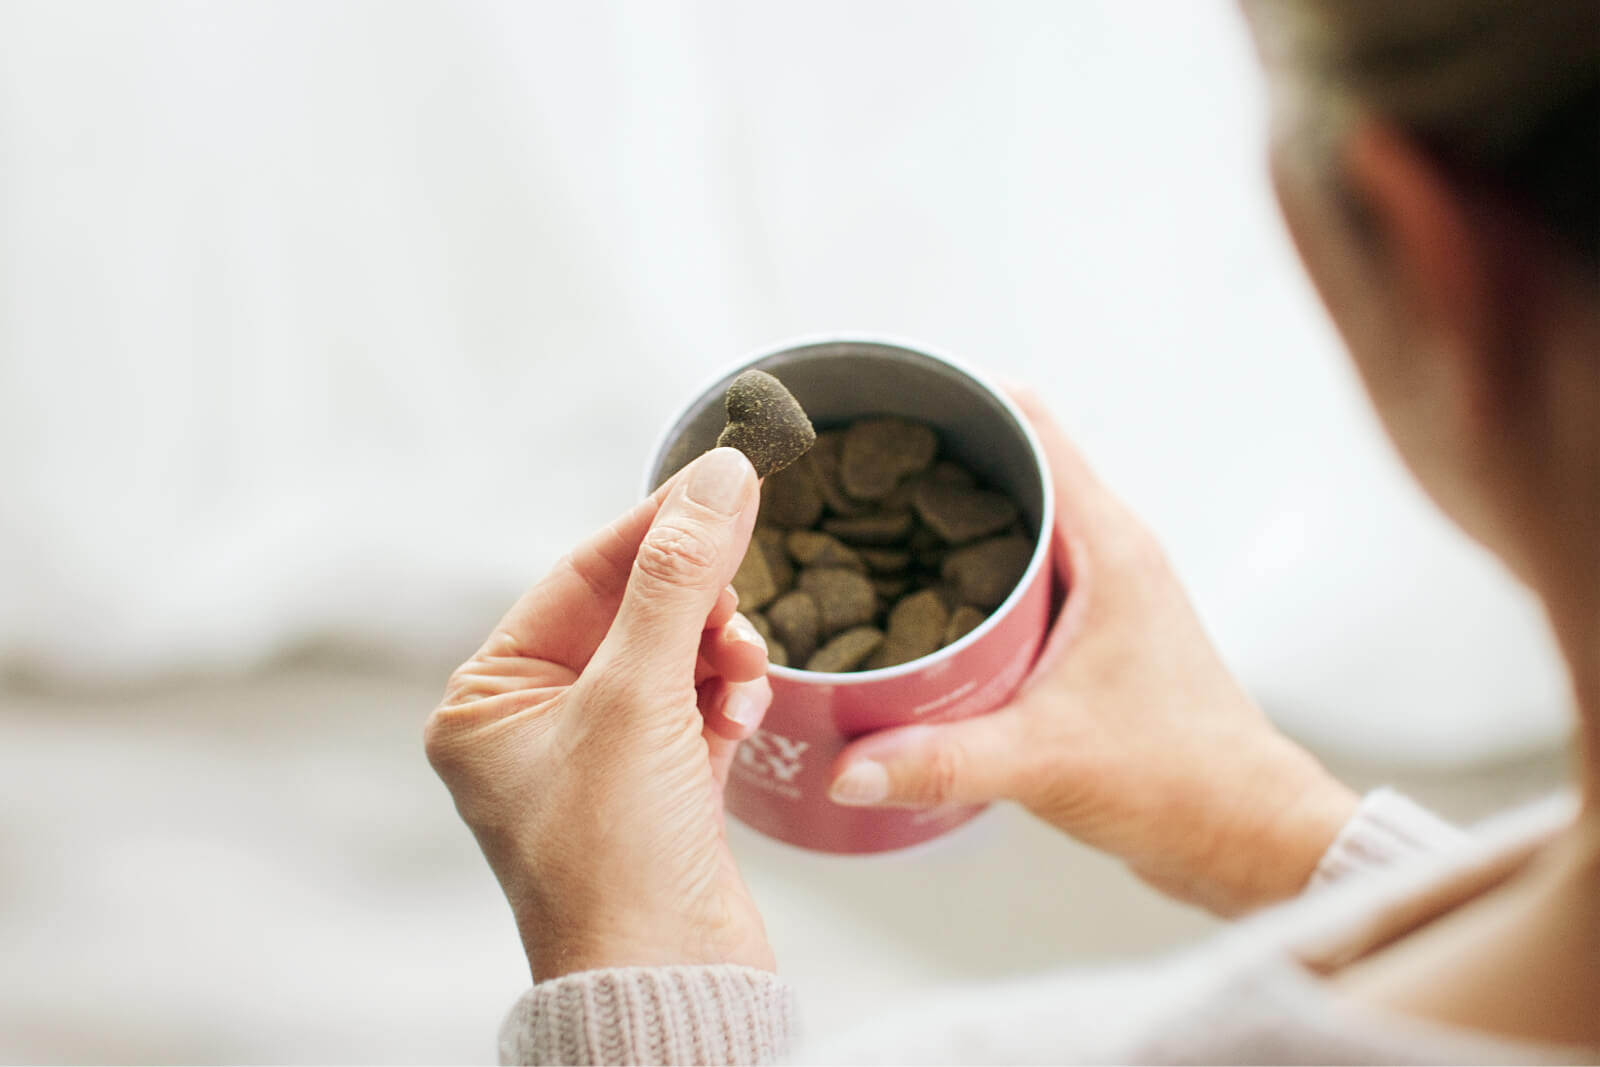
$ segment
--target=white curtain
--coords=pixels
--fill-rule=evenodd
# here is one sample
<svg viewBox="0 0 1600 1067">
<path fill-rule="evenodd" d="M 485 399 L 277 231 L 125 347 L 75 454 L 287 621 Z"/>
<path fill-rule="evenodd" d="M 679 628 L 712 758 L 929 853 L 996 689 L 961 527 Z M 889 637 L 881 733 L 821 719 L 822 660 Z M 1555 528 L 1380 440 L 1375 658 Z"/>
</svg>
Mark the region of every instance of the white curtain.
<svg viewBox="0 0 1600 1067">
<path fill-rule="evenodd" d="M 1217 0 L 940 2 L 936 0 L 168 3 L 108 1 L 0 5 L 0 665 L 44 680 L 95 686 L 247 667 L 308 644 L 440 665 L 468 651 L 501 607 L 572 542 L 634 498 L 655 434 L 708 376 L 746 351 L 794 334 L 863 329 L 920 339 L 1040 387 L 1083 446 L 1163 536 L 1232 659 L 1287 726 L 1326 745 L 1448 764 L 1550 744 L 1561 735 L 1563 687 L 1533 605 L 1429 510 L 1386 450 L 1278 224 L 1261 164 L 1262 91 L 1234 5 Z"/>
</svg>

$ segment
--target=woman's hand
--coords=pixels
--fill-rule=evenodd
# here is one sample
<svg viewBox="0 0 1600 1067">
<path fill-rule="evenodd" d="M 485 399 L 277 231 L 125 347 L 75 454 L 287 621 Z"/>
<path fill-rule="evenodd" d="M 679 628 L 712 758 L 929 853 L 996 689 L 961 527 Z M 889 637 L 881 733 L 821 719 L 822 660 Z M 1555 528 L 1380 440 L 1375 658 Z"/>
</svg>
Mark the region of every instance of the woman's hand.
<svg viewBox="0 0 1600 1067">
<path fill-rule="evenodd" d="M 771 970 L 774 964 L 763 925 L 724 842 L 722 790 L 735 748 L 758 727 L 768 702 L 766 649 L 726 588 L 750 540 L 758 499 L 756 475 L 742 454 L 724 447 L 699 458 L 646 501 L 563 560 L 510 610 L 478 653 L 456 671 L 425 729 L 426 752 L 481 846 L 512 907 L 536 982 L 575 971 L 622 965 L 737 963 Z"/>
<path fill-rule="evenodd" d="M 900 728 L 864 737 L 847 748 L 836 762 L 833 796 L 840 803 L 923 806 L 1011 799 L 1083 842 L 1116 855 L 1157 888 L 1229 915 L 1298 893 L 1359 801 L 1304 751 L 1278 733 L 1221 662 L 1151 533 L 1101 485 L 1035 398 L 1021 393 L 1017 398 L 1043 442 L 1054 479 L 1058 512 L 1054 558 L 1071 591 L 1034 674 L 1011 705 L 990 715 L 949 724 Z"/>
</svg>

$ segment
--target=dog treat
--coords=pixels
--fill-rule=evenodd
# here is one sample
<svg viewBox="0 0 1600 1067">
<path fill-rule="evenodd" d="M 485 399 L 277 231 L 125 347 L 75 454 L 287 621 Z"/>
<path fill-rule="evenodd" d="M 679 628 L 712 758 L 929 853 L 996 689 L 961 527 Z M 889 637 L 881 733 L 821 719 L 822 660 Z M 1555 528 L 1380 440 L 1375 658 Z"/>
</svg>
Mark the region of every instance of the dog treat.
<svg viewBox="0 0 1600 1067">
<path fill-rule="evenodd" d="M 950 614 L 937 590 L 927 589 L 900 599 L 890 611 L 885 640 L 868 661 L 868 669 L 877 669 L 897 665 L 928 655 L 942 647 L 942 640 Z"/>
<path fill-rule="evenodd" d="M 875 576 L 871 579 L 874 590 L 886 606 L 892 604 L 909 591 L 912 584 L 912 578 L 903 575 Z"/>
<path fill-rule="evenodd" d="M 937 437 L 931 427 L 896 417 L 858 420 L 846 430 L 841 457 L 840 474 L 845 491 L 859 500 L 879 500 L 888 495 L 905 479 L 926 470 L 935 458 L 938 445 Z"/>
<path fill-rule="evenodd" d="M 876 608 L 876 595 L 871 583 L 863 574 L 844 568 L 806 568 L 799 573 L 798 588 L 810 594 L 818 604 L 824 637 L 830 638 L 842 631 L 872 621 Z"/>
<path fill-rule="evenodd" d="M 909 512 L 887 512 L 857 516 L 823 519 L 823 530 L 852 545 L 872 546 L 896 545 L 904 541 L 912 531 L 916 516 Z"/>
<path fill-rule="evenodd" d="M 821 639 L 821 616 L 816 600 L 806 592 L 795 590 L 774 601 L 767 610 L 767 620 L 794 664 L 799 665 L 806 663 L 817 648 Z"/>
<path fill-rule="evenodd" d="M 964 544 L 1002 531 L 1018 517 L 1018 507 L 1008 496 L 993 492 L 929 478 L 921 481 L 914 495 L 914 506 L 921 520 L 946 542 L 953 545 Z"/>
<path fill-rule="evenodd" d="M 953 585 L 963 602 L 980 608 L 993 609 L 1003 602 L 1024 574 L 1033 551 L 1033 543 L 1025 537 L 1002 536 L 953 550 L 946 558 L 942 568 L 942 576 Z"/>
<path fill-rule="evenodd" d="M 802 566 L 830 567 L 844 567 L 864 573 L 868 570 L 868 565 L 860 554 L 830 534 L 811 530 L 796 530 L 789 533 L 784 543 L 790 556 Z"/>
<path fill-rule="evenodd" d="M 872 626 L 856 626 L 836 636 L 814 654 L 806 663 L 806 670 L 835 673 L 855 670 L 878 649 L 885 639 L 883 632 Z"/>
<path fill-rule="evenodd" d="M 899 575 L 909 568 L 912 558 L 909 551 L 883 548 L 862 547 L 854 550 L 858 558 L 864 562 L 870 572 L 876 575 Z"/>
<path fill-rule="evenodd" d="M 951 613 L 942 638 L 942 646 L 955 643 L 987 619 L 987 615 L 983 611 L 970 605 L 960 605 Z"/>
<path fill-rule="evenodd" d="M 922 658 L 970 633 L 1011 593 L 1031 557 L 1035 542 L 1014 499 L 983 484 L 967 467 L 938 455 L 938 438 L 929 427 L 901 418 L 872 418 L 817 434 L 809 453 L 764 479 L 757 529 L 733 583 L 742 607 L 768 642 L 772 664 L 829 672 L 882 668 Z M 755 425 L 748 408 L 730 407 L 744 425 Z"/>
<path fill-rule="evenodd" d="M 899 484 L 888 494 L 876 503 L 876 510 L 880 512 L 905 512 L 914 510 L 914 497 L 920 478 L 911 478 Z"/>
<path fill-rule="evenodd" d="M 795 568 L 785 547 L 783 531 L 767 527 L 758 526 L 754 533 L 753 541 L 765 556 L 775 589 L 775 596 L 781 596 L 794 588 Z"/>
<path fill-rule="evenodd" d="M 770 562 L 759 540 L 752 538 L 751 544 L 740 564 L 731 582 L 739 601 L 740 608 L 747 612 L 760 610 L 779 593 L 779 587 Z"/>
<path fill-rule="evenodd" d="M 786 646 L 777 638 L 772 626 L 767 618 L 759 612 L 751 612 L 746 616 L 751 624 L 767 645 L 769 662 L 786 667 L 790 663 Z"/>
<path fill-rule="evenodd" d="M 816 433 L 804 410 L 778 379 L 763 371 L 751 369 L 740 374 L 728 388 L 725 398 L 727 425 L 717 439 L 717 445 L 737 448 L 749 458 L 759 477 L 764 478 L 784 469 L 807 452 L 816 441 Z"/>
<path fill-rule="evenodd" d="M 973 474 L 966 468 L 950 461 L 938 461 L 918 479 L 918 484 L 931 482 L 936 484 L 972 488 L 977 484 Z"/>
<path fill-rule="evenodd" d="M 848 516 L 864 514 L 871 510 L 871 506 L 854 500 L 845 492 L 840 476 L 841 457 L 845 436 L 842 430 L 819 434 L 816 443 L 804 458 L 804 469 L 811 477 L 813 485 L 826 504 L 827 510 L 837 516 Z"/>
<path fill-rule="evenodd" d="M 759 515 L 761 523 L 785 529 L 809 528 L 815 525 L 822 517 L 824 502 L 804 457 L 801 461 L 770 476 L 762 482 Z"/>
</svg>

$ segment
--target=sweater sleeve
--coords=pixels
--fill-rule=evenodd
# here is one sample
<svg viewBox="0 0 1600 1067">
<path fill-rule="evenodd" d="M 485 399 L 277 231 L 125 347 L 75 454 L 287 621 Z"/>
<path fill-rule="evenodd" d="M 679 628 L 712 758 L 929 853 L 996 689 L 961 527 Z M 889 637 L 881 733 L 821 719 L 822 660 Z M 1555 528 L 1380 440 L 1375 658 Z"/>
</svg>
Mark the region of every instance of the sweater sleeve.
<svg viewBox="0 0 1600 1067">
<path fill-rule="evenodd" d="M 606 969 L 582 972 L 538 983 L 516 1003 L 502 1027 L 499 1052 L 503 1064 L 770 1064 L 791 1053 L 796 1037 L 796 1015 L 791 988 L 775 974 L 737 965 Z M 1467 840 L 1467 835 L 1392 790 L 1381 789 L 1367 795 L 1320 861 L 1308 888 L 1315 889 L 1418 856 L 1449 849 Z"/>
<path fill-rule="evenodd" d="M 1468 835 L 1395 791 L 1384 788 L 1367 794 L 1354 814 L 1323 855 L 1308 885 L 1312 891 L 1360 875 L 1377 871 L 1413 857 L 1449 850 L 1470 840 Z"/>
<path fill-rule="evenodd" d="M 793 992 L 776 974 L 741 965 L 612 968 L 577 973 L 538 983 L 517 1001 L 501 1029 L 499 1052 L 501 1064 L 692 1064 L 717 1065 L 773 1063 L 790 1052 L 796 1032 Z"/>
</svg>

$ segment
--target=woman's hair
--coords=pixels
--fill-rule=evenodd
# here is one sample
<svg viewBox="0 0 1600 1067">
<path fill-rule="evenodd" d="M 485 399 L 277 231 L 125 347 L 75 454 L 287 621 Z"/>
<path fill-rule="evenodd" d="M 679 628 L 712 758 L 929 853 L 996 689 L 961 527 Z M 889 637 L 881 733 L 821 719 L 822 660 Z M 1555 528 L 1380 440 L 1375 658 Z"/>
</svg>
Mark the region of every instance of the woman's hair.
<svg viewBox="0 0 1600 1067">
<path fill-rule="evenodd" d="M 1244 0 L 1271 64 L 1299 84 L 1311 114 L 1304 117 L 1330 134 L 1352 115 L 1371 114 L 1390 120 L 1411 134 L 1438 163 L 1466 182 L 1509 195 L 1567 247 L 1592 264 L 1600 264 L 1600 0 Z"/>
</svg>

